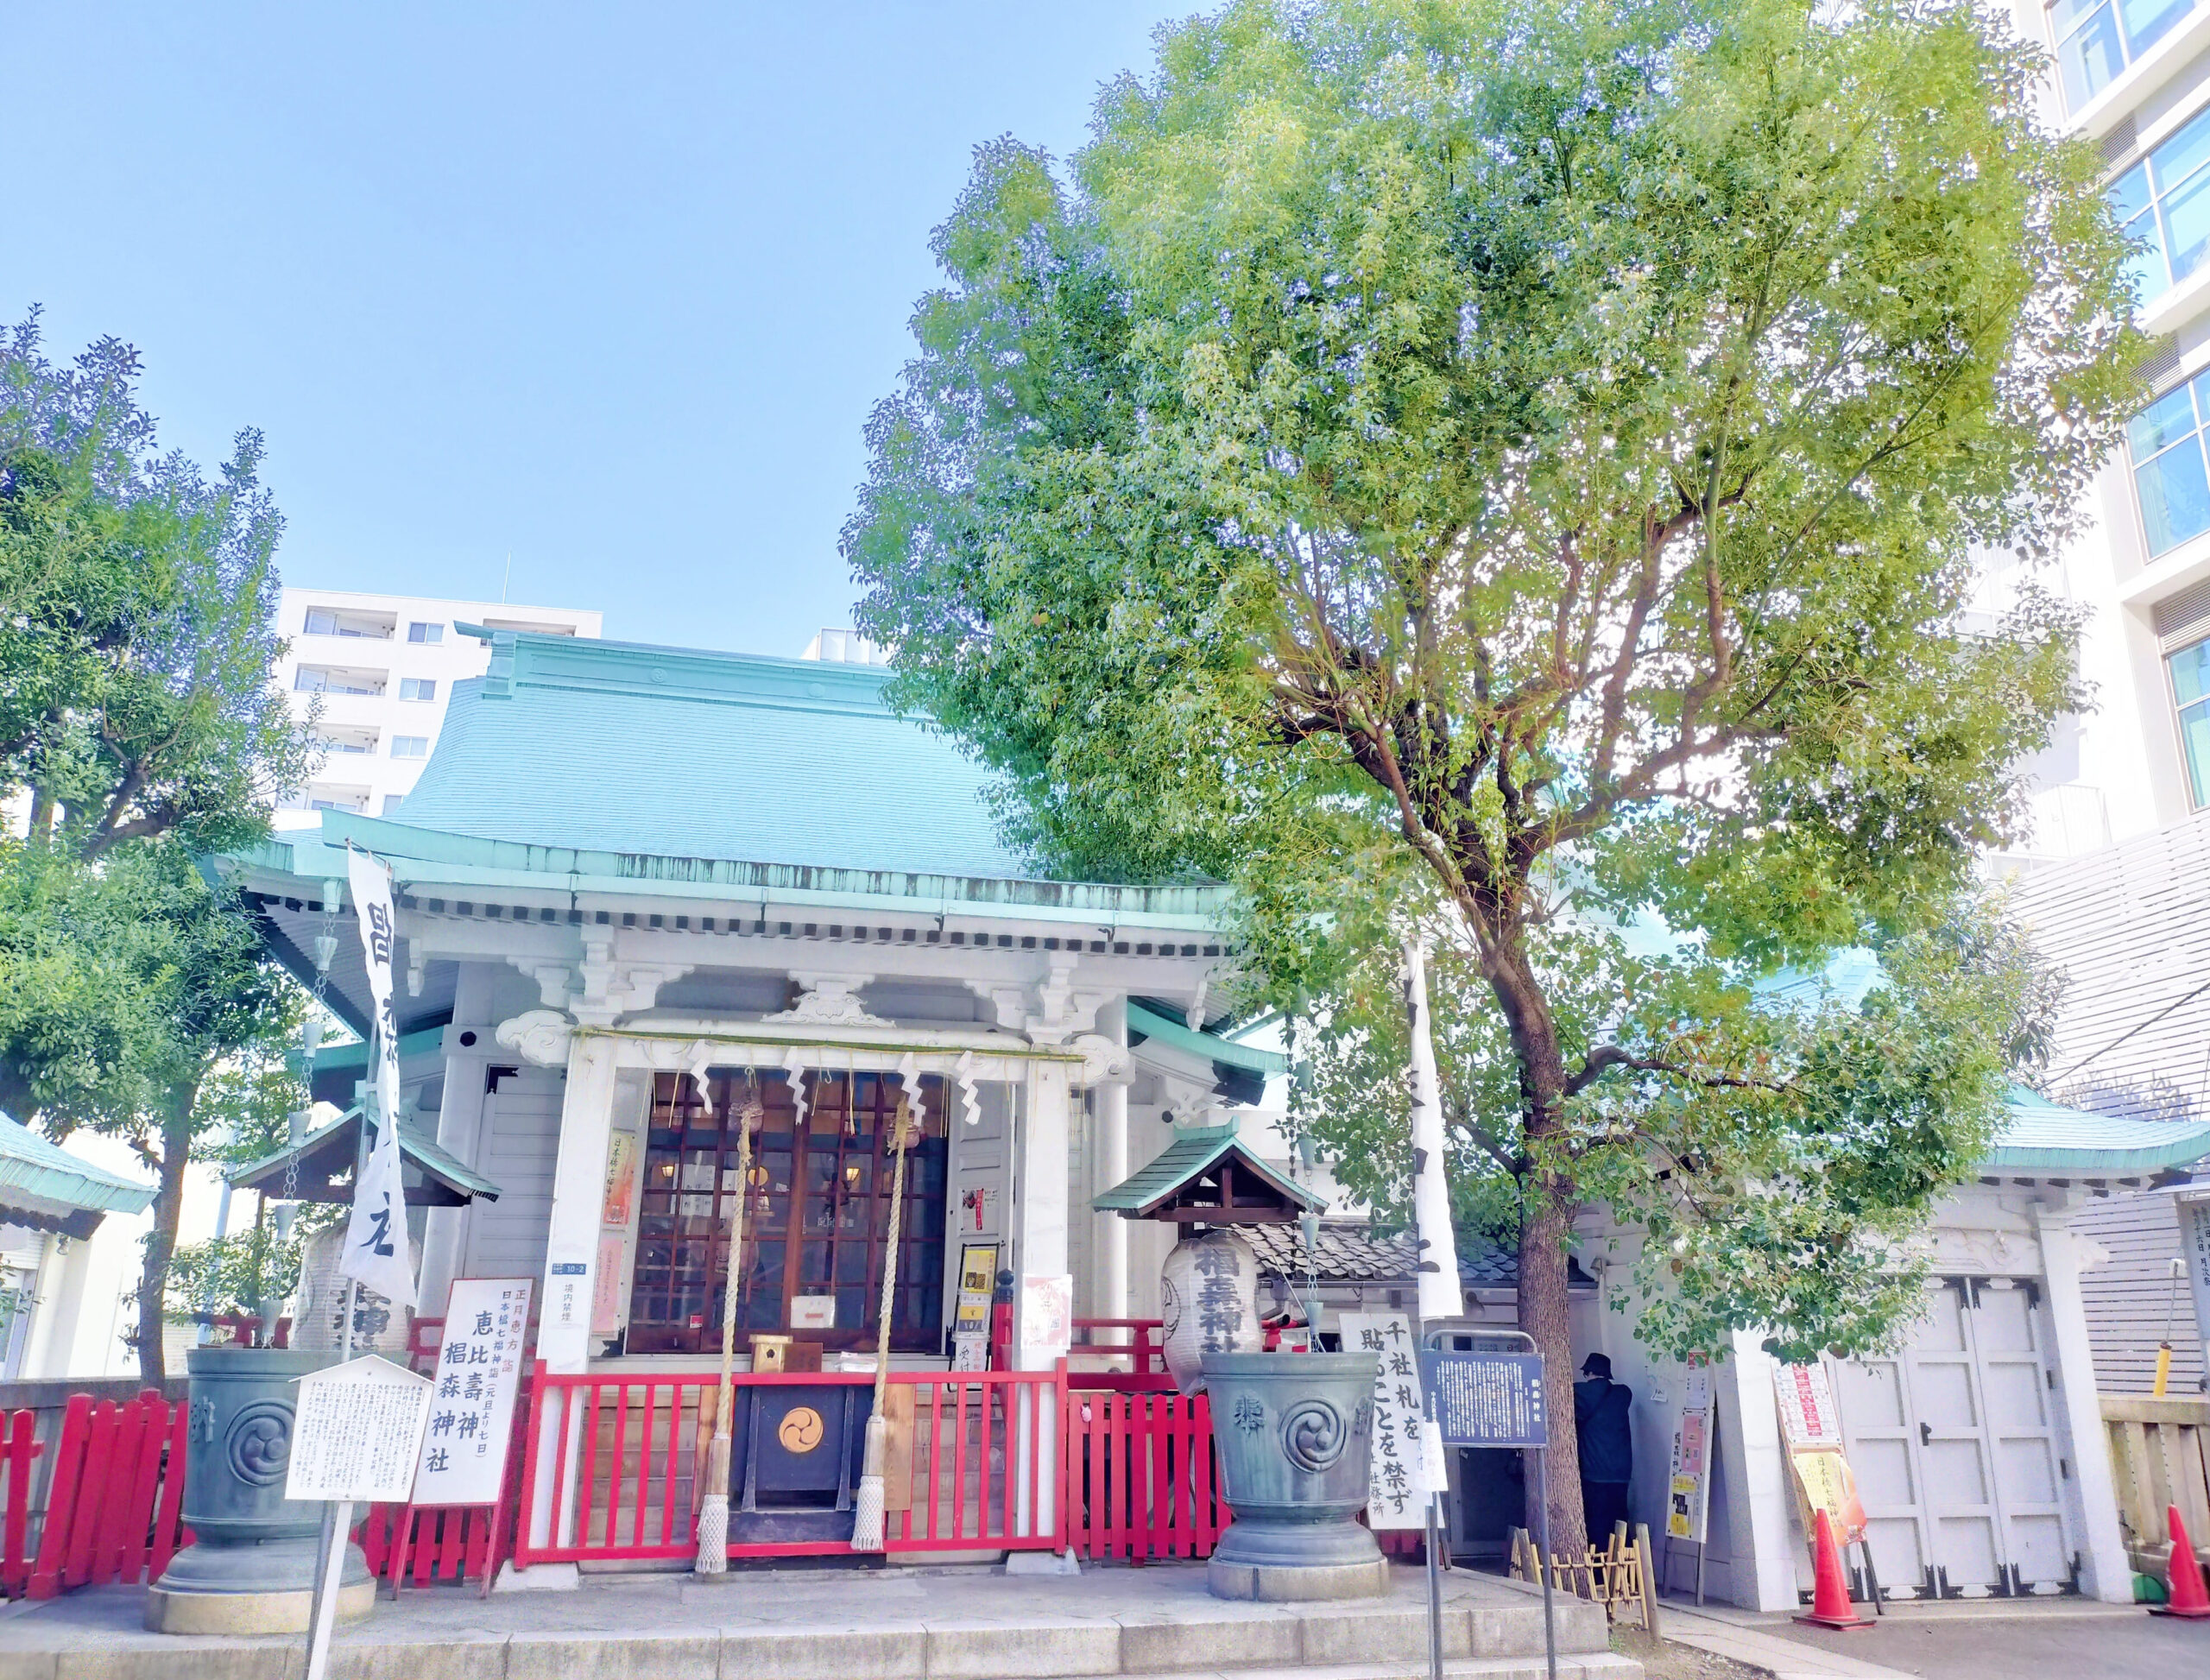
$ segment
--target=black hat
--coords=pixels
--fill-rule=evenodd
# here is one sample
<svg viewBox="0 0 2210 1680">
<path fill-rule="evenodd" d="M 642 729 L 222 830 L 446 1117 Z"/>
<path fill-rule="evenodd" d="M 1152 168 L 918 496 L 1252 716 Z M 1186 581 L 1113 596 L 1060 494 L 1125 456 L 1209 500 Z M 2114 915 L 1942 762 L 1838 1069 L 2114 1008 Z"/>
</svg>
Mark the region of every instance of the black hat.
<svg viewBox="0 0 2210 1680">
<path fill-rule="evenodd" d="M 1610 1379 L 1613 1374 L 1611 1362 L 1607 1356 L 1601 1353 L 1591 1353 L 1582 1362 L 1581 1372 L 1585 1375 Z"/>
</svg>

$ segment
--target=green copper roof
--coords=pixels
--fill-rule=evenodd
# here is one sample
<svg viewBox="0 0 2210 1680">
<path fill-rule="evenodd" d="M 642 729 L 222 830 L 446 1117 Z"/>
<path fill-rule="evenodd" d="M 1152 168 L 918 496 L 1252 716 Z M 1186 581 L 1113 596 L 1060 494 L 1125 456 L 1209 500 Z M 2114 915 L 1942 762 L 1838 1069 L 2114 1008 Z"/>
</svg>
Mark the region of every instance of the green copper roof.
<svg viewBox="0 0 2210 1680">
<path fill-rule="evenodd" d="M 1996 1143 L 1981 1162 L 1981 1170 L 2135 1176 L 2186 1165 L 2210 1155 L 2210 1122 L 2150 1121 L 2109 1116 L 2055 1104 L 2024 1086 L 2012 1086 L 2009 1100 L 2009 1118 Z"/>
<path fill-rule="evenodd" d="M 333 1191 L 335 1181 L 349 1177 L 357 1160 L 361 1109 L 356 1106 L 295 1143 L 226 1175 L 232 1188 L 251 1188 L 286 1199 L 323 1201 L 350 1199 L 350 1190 Z M 476 1197 L 496 1201 L 501 1193 L 499 1186 L 402 1123 L 399 1131 L 402 1162 L 417 1169 L 417 1181 L 406 1185 L 406 1200 L 411 1205 L 460 1205 Z M 295 1162 L 299 1170 L 292 1183 L 299 1193 L 296 1198 L 283 1196 L 288 1170 Z"/>
<path fill-rule="evenodd" d="M 1282 1054 L 1241 1044 L 1209 1033 L 1192 1031 L 1181 1023 L 1132 999 L 1127 1004 L 1129 1032 L 1196 1056 L 1265 1076 L 1285 1072 L 1288 1060 Z"/>
<path fill-rule="evenodd" d="M 487 676 L 456 685 L 435 752 L 397 818 L 405 825 L 537 846 L 852 868 L 1011 877 L 1028 873 L 997 836 L 985 798 L 989 774 L 938 730 L 892 712 L 881 698 L 889 673 L 881 667 L 762 658 L 507 631 L 481 632 L 492 646 Z"/>
<path fill-rule="evenodd" d="M 139 1213 L 149 1206 L 156 1193 L 154 1186 L 102 1171 L 9 1117 L 0 1114 L 0 1221 L 4 1221 L 9 1206 L 20 1204 L 28 1211 L 43 1216 L 69 1211 L 104 1214 L 107 1212 Z"/>
<path fill-rule="evenodd" d="M 1316 1213 L 1325 1209 L 1325 1201 L 1260 1161 L 1239 1141 L 1237 1126 L 1233 1124 L 1182 1132 L 1155 1160 L 1116 1186 L 1094 1197 L 1092 1209 L 1141 1218 L 1190 1181 L 1210 1172 L 1232 1154 L 1238 1173 L 1247 1172 L 1296 1203 Z"/>
<path fill-rule="evenodd" d="M 325 812 L 320 831 L 293 831 L 239 856 L 239 862 L 309 880 L 342 875 L 348 839 L 390 861 L 401 887 L 475 898 L 517 888 L 841 908 L 962 912 L 1080 925 L 1089 939 L 1156 929 L 1216 936 L 1228 889 L 1212 885 L 1126 886 L 1042 879 L 1000 839 L 991 812 L 989 774 L 931 725 L 893 713 L 881 698 L 889 673 L 881 669 L 502 631 L 480 632 L 493 646 L 487 676 L 456 684 L 437 747 L 401 810 L 388 818 Z"/>
</svg>

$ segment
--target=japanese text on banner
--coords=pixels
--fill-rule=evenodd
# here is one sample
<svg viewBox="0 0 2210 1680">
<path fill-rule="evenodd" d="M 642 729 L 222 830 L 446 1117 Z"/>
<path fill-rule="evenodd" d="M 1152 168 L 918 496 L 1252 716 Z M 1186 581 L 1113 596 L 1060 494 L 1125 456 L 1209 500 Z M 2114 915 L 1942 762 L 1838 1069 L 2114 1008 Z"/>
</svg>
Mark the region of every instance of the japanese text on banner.
<svg viewBox="0 0 2210 1680">
<path fill-rule="evenodd" d="M 357 1181 L 339 1271 L 402 1307 L 414 1308 L 417 1298 L 406 1217 L 398 1127 L 400 1079 L 393 988 L 395 922 L 388 870 L 373 856 L 349 849 L 349 879 L 360 924 L 365 967 L 374 1004 L 376 1052 L 375 1135 Z"/>
<path fill-rule="evenodd" d="M 1403 1313 L 1343 1313 L 1339 1316 L 1342 1352 L 1375 1354 L 1380 1361 L 1374 1386 L 1371 1429 L 1368 1525 L 1377 1530 L 1419 1528 L 1424 1525 L 1427 1501 L 1423 1493 L 1421 1424 L 1424 1411 L 1424 1398 L 1410 1320 Z"/>
</svg>

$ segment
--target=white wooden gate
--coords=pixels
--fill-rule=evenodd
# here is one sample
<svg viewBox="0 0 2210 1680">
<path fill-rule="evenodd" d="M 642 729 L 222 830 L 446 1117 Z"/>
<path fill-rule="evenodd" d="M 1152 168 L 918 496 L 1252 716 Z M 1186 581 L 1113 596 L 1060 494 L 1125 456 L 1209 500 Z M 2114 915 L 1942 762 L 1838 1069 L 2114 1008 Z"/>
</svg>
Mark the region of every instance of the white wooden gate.
<svg viewBox="0 0 2210 1680">
<path fill-rule="evenodd" d="M 1868 1518 L 1867 1533 L 1882 1588 L 1891 1597 L 2049 1595 L 2075 1587 L 2075 1551 L 2062 1484 L 2070 1470 L 2060 1453 L 2037 1287 L 2026 1279 L 1946 1279 L 1928 1291 L 1928 1308 L 1899 1356 L 1830 1362 L 1847 1451 Z"/>
</svg>

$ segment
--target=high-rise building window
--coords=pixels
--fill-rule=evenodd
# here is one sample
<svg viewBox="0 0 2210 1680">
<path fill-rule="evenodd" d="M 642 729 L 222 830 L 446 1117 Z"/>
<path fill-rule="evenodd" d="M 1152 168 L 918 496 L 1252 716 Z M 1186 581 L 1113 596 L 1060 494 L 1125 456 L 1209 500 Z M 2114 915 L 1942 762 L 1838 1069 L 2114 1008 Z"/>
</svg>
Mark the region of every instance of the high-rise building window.
<svg viewBox="0 0 2210 1680">
<path fill-rule="evenodd" d="M 439 644 L 442 642 L 445 626 L 442 622 L 413 622 L 409 624 L 407 640 L 413 643 Z"/>
<path fill-rule="evenodd" d="M 435 679 L 408 678 L 401 678 L 399 698 L 403 701 L 435 701 L 438 684 Z"/>
<path fill-rule="evenodd" d="M 2051 35 L 2055 42 L 2068 111 L 2077 111 L 2194 9 L 2197 0 L 2054 0 L 2049 7 Z"/>
<path fill-rule="evenodd" d="M 2205 462 L 2203 426 L 2210 413 L 2210 374 L 2205 374 L 2168 394 L 2136 416 L 2129 427 L 2129 445 L 2147 546 L 2151 555 L 2160 555 L 2210 527 L 2210 464 Z"/>
<path fill-rule="evenodd" d="M 2182 755 L 2186 761 L 2192 804 L 2198 808 L 2210 804 L 2210 639 L 2170 653 L 2167 660 L 2177 716 Z"/>
<path fill-rule="evenodd" d="M 2129 262 L 2137 299 L 2145 304 L 2194 273 L 2210 254 L 2210 107 L 2204 108 L 2110 186 L 2109 195 L 2125 233 L 2143 243 Z"/>
<path fill-rule="evenodd" d="M 429 742 L 426 737 L 410 736 L 395 736 L 391 741 L 390 755 L 396 759 L 424 758 L 428 753 Z"/>
</svg>

